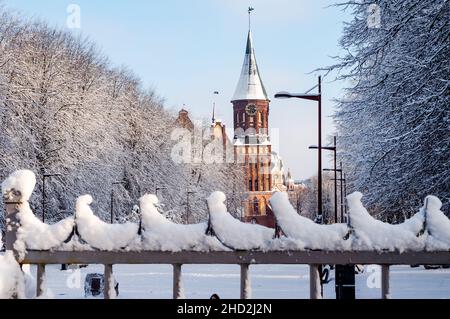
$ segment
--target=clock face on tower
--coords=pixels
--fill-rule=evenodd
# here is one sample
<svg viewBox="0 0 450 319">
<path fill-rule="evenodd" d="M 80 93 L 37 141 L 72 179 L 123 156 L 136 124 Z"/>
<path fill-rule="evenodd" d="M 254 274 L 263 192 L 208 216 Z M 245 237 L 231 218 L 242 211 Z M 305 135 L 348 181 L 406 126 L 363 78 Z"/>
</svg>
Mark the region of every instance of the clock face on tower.
<svg viewBox="0 0 450 319">
<path fill-rule="evenodd" d="M 256 114 L 257 110 L 256 105 L 252 104 L 248 104 L 245 108 L 245 110 L 247 114 L 247 115 L 252 116 Z"/>
</svg>

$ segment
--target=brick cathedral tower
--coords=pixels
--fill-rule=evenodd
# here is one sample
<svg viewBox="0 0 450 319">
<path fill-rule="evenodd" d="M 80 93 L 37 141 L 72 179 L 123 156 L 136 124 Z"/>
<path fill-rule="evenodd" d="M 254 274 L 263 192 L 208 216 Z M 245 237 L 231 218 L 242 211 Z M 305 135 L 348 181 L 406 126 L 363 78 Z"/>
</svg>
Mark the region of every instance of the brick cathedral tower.
<svg viewBox="0 0 450 319">
<path fill-rule="evenodd" d="M 241 73 L 232 101 L 234 113 L 234 127 L 235 131 L 234 142 L 234 148 L 237 160 L 244 165 L 246 185 L 246 199 L 243 203 L 244 209 L 244 219 L 248 222 L 253 222 L 271 227 L 275 225 L 273 214 L 269 206 L 269 200 L 272 194 L 271 157 L 271 145 L 268 132 L 269 106 L 270 101 L 268 97 L 260 75 L 256 61 L 251 31 L 249 27 L 244 61 Z"/>
</svg>

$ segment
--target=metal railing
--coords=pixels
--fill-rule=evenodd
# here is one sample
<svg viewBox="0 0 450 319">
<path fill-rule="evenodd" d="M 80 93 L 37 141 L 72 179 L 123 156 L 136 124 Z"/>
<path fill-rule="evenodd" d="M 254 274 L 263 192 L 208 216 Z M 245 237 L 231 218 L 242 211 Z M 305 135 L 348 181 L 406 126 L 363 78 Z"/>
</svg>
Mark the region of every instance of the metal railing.
<svg viewBox="0 0 450 319">
<path fill-rule="evenodd" d="M 181 296 L 182 264 L 234 264 L 240 266 L 240 299 L 251 299 L 250 280 L 250 265 L 286 264 L 309 265 L 310 271 L 310 299 L 321 299 L 321 281 L 318 266 L 326 264 L 337 265 L 376 264 L 381 265 L 381 298 L 389 298 L 390 294 L 389 279 L 389 268 L 393 265 L 431 264 L 436 265 L 443 265 L 449 263 L 450 252 L 385 252 L 363 251 L 346 251 L 342 252 L 330 251 L 273 251 L 269 252 L 255 251 L 226 251 L 204 252 L 185 251 L 179 252 L 145 251 L 117 251 L 113 252 L 105 251 L 27 251 L 25 257 L 20 263 L 37 265 L 37 296 L 43 294 L 42 284 L 45 273 L 45 264 L 105 264 L 104 274 L 105 278 L 105 286 L 104 297 L 109 299 L 111 290 L 109 285 L 113 270 L 113 265 L 120 264 L 173 264 L 173 295 L 175 299 Z"/>
<path fill-rule="evenodd" d="M 182 294 L 182 264 L 235 264 L 240 266 L 240 298 L 245 299 L 251 298 L 250 279 L 250 266 L 265 264 L 298 264 L 309 265 L 310 271 L 310 299 L 318 299 L 322 297 L 321 288 L 321 278 L 319 269 L 321 265 L 341 265 L 374 264 L 381 265 L 382 278 L 381 283 L 381 298 L 390 298 L 389 269 L 391 265 L 444 265 L 450 263 L 450 251 L 444 251 L 338 251 L 311 250 L 287 251 L 261 251 L 257 250 L 243 251 L 209 251 L 205 252 L 193 251 L 170 252 L 164 251 L 103 251 L 99 250 L 79 251 L 65 251 L 55 250 L 46 251 L 28 250 L 24 252 L 18 252 L 15 248 L 14 244 L 17 238 L 17 232 L 20 226 L 20 221 L 17 215 L 21 204 L 20 193 L 12 191 L 4 199 L 6 210 L 7 224 L 5 238 L 5 248 L 14 252 L 17 259 L 21 264 L 32 264 L 37 265 L 37 296 L 42 296 L 44 292 L 45 267 L 49 264 L 104 264 L 104 297 L 108 299 L 113 297 L 114 290 L 111 286 L 113 282 L 113 265 L 120 264 L 173 264 L 173 298 L 180 298 Z"/>
</svg>

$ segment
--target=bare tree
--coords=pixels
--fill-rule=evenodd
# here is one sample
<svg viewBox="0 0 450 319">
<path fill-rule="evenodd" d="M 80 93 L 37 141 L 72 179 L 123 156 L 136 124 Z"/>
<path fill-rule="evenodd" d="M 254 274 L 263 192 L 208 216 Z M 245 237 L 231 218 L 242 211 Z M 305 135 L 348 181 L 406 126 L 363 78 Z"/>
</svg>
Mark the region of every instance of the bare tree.
<svg viewBox="0 0 450 319">
<path fill-rule="evenodd" d="M 327 69 L 339 71 L 339 77 L 349 85 L 344 96 L 337 101 L 338 109 L 334 117 L 339 133 L 338 148 L 349 172 L 349 189 L 364 192 L 366 203 L 372 211 L 387 219 L 403 219 L 417 210 L 425 196 L 431 194 L 438 196 L 443 202 L 443 209 L 448 215 L 450 207 L 450 137 L 449 130 L 450 108 L 450 66 L 448 58 L 450 54 L 449 2 L 438 0 L 377 0 L 369 3 L 364 1 L 350 1 L 339 4 L 352 12 L 353 19 L 345 25 L 340 43 L 346 53 L 338 58 L 338 63 Z"/>
<path fill-rule="evenodd" d="M 88 193 L 94 195 L 96 208 L 102 218 L 109 219 L 110 195 L 114 186 L 115 215 L 121 220 L 131 213 L 133 206 L 144 193 L 154 193 L 156 186 L 167 189 L 159 193 L 166 211 L 171 211 L 174 219 L 180 219 L 185 210 L 186 190 L 192 191 L 191 207 L 192 211 L 192 222 L 207 218 L 204 199 L 211 191 L 222 190 L 231 195 L 243 177 L 236 168 L 227 164 L 211 165 L 178 164 L 171 160 L 171 150 L 176 141 L 171 140 L 170 135 L 176 126 L 173 112 L 164 108 L 164 100 L 151 89 L 143 88 L 141 82 L 133 72 L 124 67 L 116 69 L 91 41 L 51 27 L 42 22 L 30 21 L 19 18 L 0 7 L 0 128 L 0 179 L 4 179 L 12 171 L 19 168 L 30 168 L 38 174 L 38 184 L 32 198 L 32 206 L 39 215 L 41 208 L 41 178 L 43 173 L 60 173 L 61 177 L 48 179 L 46 183 L 47 203 L 47 220 L 55 220 L 72 213 L 76 196 Z"/>
</svg>

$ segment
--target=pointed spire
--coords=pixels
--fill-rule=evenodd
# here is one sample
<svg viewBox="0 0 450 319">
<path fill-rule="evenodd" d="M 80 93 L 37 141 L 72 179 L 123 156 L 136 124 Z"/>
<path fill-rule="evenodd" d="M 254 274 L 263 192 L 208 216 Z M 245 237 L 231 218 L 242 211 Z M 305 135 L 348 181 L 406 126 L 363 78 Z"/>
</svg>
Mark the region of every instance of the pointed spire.
<svg viewBox="0 0 450 319">
<path fill-rule="evenodd" d="M 241 73 L 232 101 L 243 100 L 269 100 L 265 88 L 261 79 L 255 56 L 254 50 L 251 30 L 249 30 L 248 35 L 246 48 L 244 61 Z"/>
</svg>

